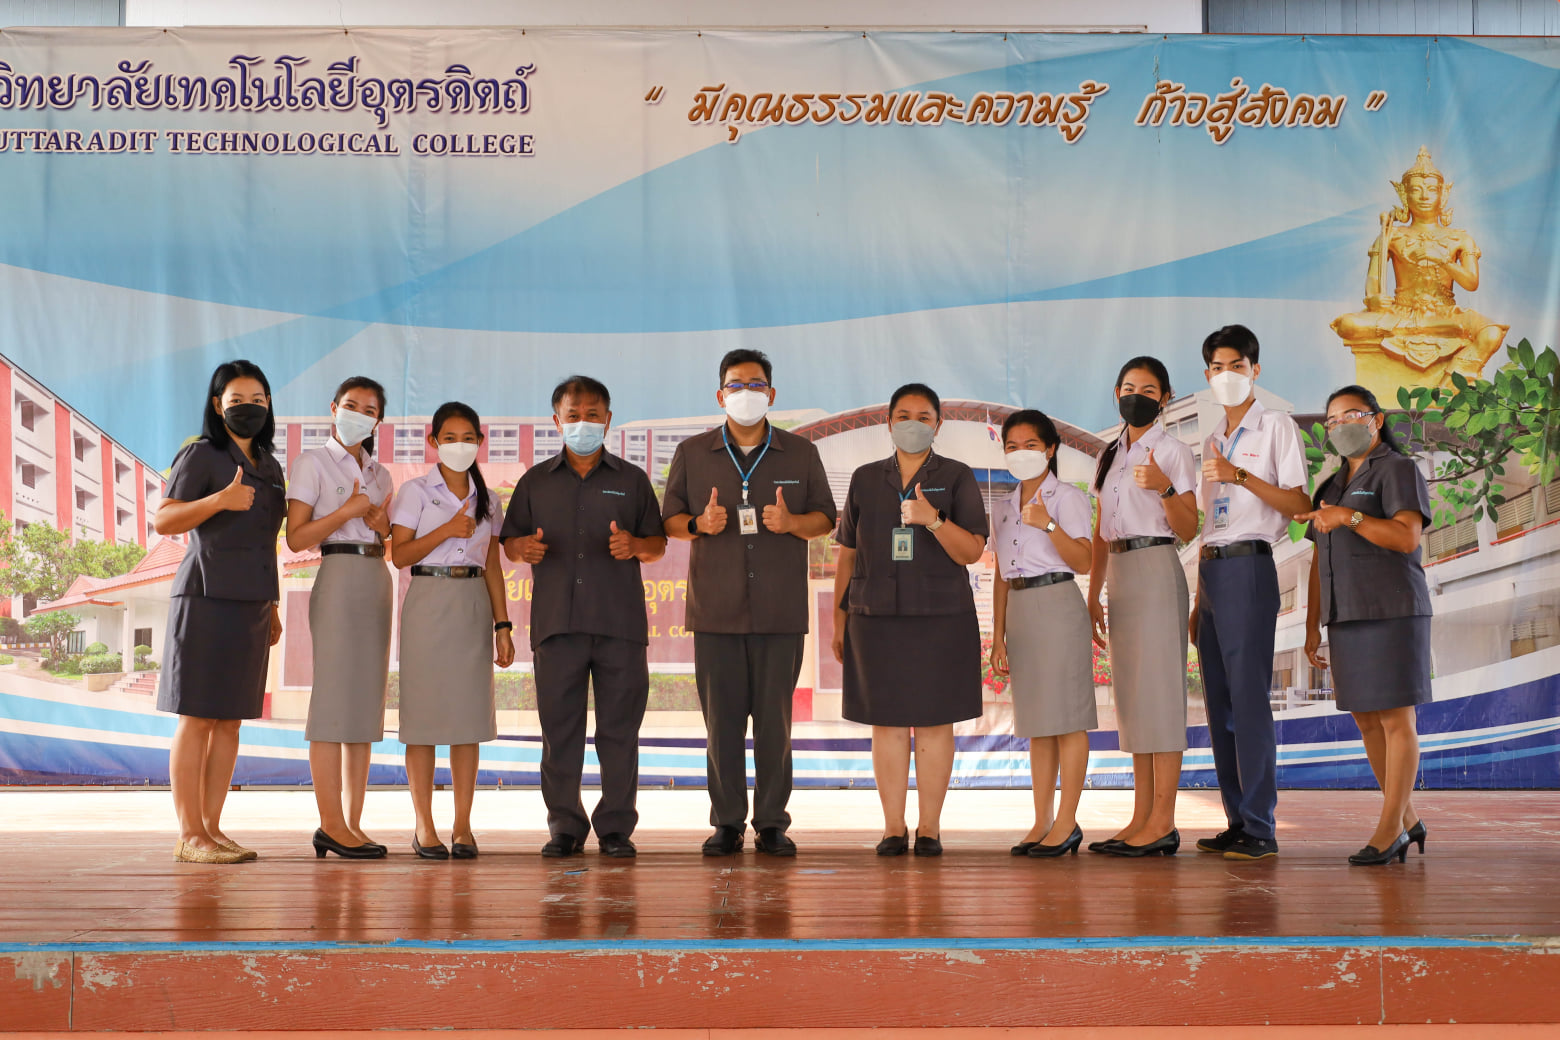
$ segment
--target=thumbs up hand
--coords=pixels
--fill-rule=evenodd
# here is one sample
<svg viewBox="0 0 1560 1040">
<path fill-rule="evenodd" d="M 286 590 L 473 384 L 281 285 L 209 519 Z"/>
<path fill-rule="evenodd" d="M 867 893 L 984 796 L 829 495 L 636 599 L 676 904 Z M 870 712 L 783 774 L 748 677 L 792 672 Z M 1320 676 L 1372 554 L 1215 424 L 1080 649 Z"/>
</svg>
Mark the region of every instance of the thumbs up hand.
<svg viewBox="0 0 1560 1040">
<path fill-rule="evenodd" d="M 351 519 L 365 517 L 373 506 L 369 496 L 361 491 L 361 481 L 354 481 L 351 493 L 338 511 L 346 518 Z"/>
<path fill-rule="evenodd" d="M 473 514 L 474 504 L 474 499 L 465 504 L 462 509 L 443 526 L 446 538 L 469 539 L 475 533 L 476 525 Z"/>
<path fill-rule="evenodd" d="M 1226 458 L 1222 454 L 1214 443 L 1210 441 L 1203 461 L 1202 474 L 1205 480 L 1212 482 L 1232 483 L 1236 476 L 1236 467 Z"/>
<path fill-rule="evenodd" d="M 619 560 L 629 560 L 635 557 L 632 537 L 628 532 L 620 529 L 615 520 L 610 522 L 609 550 L 613 558 Z"/>
<path fill-rule="evenodd" d="M 549 548 L 544 541 L 544 531 L 539 526 L 533 534 L 519 539 L 519 559 L 528 564 L 533 565 L 540 563 L 544 558 Z"/>
<path fill-rule="evenodd" d="M 218 492 L 216 496 L 221 509 L 231 511 L 248 511 L 252 506 L 255 494 L 255 489 L 244 483 L 242 466 L 238 466 L 232 483 Z"/>
<path fill-rule="evenodd" d="M 902 522 L 909 524 L 924 525 L 930 524 L 936 520 L 938 511 L 925 496 L 921 485 L 916 483 L 914 496 L 901 503 Z"/>
<path fill-rule="evenodd" d="M 697 522 L 697 528 L 702 534 L 709 535 L 719 534 L 727 525 L 727 512 L 726 508 L 718 504 L 718 490 L 712 486 L 709 499 Z"/>
<path fill-rule="evenodd" d="M 774 504 L 764 506 L 763 515 L 763 523 L 768 530 L 777 534 L 786 534 L 792 531 L 794 524 L 794 516 L 789 510 L 785 501 L 783 488 L 777 487 Z"/>
<path fill-rule="evenodd" d="M 1144 462 L 1134 467 L 1134 479 L 1138 487 L 1153 491 L 1157 493 L 1162 493 L 1171 486 L 1171 482 L 1154 459 L 1154 453 L 1152 448 L 1147 450 Z"/>
<path fill-rule="evenodd" d="M 1042 530 L 1051 522 L 1051 517 L 1038 491 L 1033 499 L 1022 507 L 1021 514 L 1021 521 L 1025 524 L 1034 528 Z"/>
</svg>

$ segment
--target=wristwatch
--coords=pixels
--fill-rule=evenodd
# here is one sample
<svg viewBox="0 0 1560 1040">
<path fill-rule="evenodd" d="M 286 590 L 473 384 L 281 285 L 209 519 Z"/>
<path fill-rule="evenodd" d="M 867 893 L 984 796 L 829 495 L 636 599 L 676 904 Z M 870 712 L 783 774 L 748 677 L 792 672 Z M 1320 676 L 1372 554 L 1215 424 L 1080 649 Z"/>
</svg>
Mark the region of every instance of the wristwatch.
<svg viewBox="0 0 1560 1040">
<path fill-rule="evenodd" d="M 946 514 L 944 510 L 939 509 L 934 520 L 926 525 L 926 529 L 930 532 L 936 532 L 946 521 Z"/>
<path fill-rule="evenodd" d="M 700 535 L 697 525 L 698 519 L 697 515 L 689 517 L 687 528 L 689 535 L 695 537 Z"/>
<path fill-rule="evenodd" d="M 1244 486 L 1249 476 L 1248 471 L 1242 468 L 1236 468 L 1235 472 L 1234 483 L 1237 486 Z"/>
<path fill-rule="evenodd" d="M 494 627 L 495 634 L 500 631 L 507 630 L 512 630 L 514 626 L 512 621 L 505 620 L 503 621 L 495 622 Z"/>
<path fill-rule="evenodd" d="M 1160 497 L 1167 500 L 1176 497 L 1177 492 L 1173 484 L 1171 484 L 1161 493 Z"/>
<path fill-rule="evenodd" d="M 1361 512 L 1356 510 L 1352 514 L 1348 521 L 1348 525 L 1351 529 L 1356 529 L 1365 517 Z"/>
<path fill-rule="evenodd" d="M 1053 533 L 1057 528 L 1056 521 L 1052 517 L 1047 523 L 1043 529 L 1044 533 Z"/>
</svg>

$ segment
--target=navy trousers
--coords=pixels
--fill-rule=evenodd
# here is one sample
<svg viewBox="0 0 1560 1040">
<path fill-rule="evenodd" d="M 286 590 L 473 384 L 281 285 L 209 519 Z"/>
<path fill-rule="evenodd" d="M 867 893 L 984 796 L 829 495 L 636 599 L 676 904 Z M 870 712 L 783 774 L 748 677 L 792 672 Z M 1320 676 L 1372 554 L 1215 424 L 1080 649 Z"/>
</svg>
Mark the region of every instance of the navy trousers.
<svg viewBox="0 0 1560 1040">
<path fill-rule="evenodd" d="M 1274 839 L 1276 799 L 1276 736 L 1270 701 L 1276 623 L 1280 600 L 1274 557 L 1255 555 L 1201 561 L 1198 643 L 1212 751 L 1220 790 L 1229 825 L 1257 839 Z"/>
</svg>

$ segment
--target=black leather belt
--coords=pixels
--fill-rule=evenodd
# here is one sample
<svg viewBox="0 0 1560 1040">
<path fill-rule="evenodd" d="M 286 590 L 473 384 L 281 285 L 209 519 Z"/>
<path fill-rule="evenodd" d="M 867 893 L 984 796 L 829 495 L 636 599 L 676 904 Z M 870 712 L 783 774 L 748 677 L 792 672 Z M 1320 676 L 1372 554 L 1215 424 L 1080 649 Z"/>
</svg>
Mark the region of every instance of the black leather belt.
<svg viewBox="0 0 1560 1040">
<path fill-rule="evenodd" d="M 1172 545 L 1176 542 L 1174 538 L 1159 536 L 1145 536 L 1111 541 L 1108 546 L 1110 553 L 1116 554 L 1128 552 L 1150 547 L 1164 545 Z"/>
<path fill-rule="evenodd" d="M 1062 582 L 1075 581 L 1075 575 L 1071 572 L 1053 572 L 1047 574 L 1030 577 L 1022 576 L 1007 580 L 1012 591 L 1041 587 Z"/>
<path fill-rule="evenodd" d="M 324 544 L 321 548 L 321 556 L 344 554 L 378 558 L 383 558 L 385 554 L 384 545 L 376 544 L 350 543 L 340 542 Z"/>
<path fill-rule="evenodd" d="M 416 565 L 411 568 L 412 576 L 424 576 L 454 578 L 478 578 L 483 577 L 485 572 L 484 567 L 463 565 L 459 566 L 432 566 Z"/>
<path fill-rule="evenodd" d="M 1230 543 L 1222 546 L 1204 546 L 1201 550 L 1201 560 L 1207 560 L 1258 555 L 1272 555 L 1272 547 L 1268 542 L 1261 540 L 1248 540 Z"/>
</svg>

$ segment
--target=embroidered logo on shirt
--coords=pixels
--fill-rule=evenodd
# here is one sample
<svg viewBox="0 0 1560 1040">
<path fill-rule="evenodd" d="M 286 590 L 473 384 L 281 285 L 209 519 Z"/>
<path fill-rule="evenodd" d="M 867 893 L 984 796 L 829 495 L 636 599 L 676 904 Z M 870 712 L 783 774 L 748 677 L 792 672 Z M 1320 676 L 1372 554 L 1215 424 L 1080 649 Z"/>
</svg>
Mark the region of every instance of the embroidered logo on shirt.
<svg viewBox="0 0 1560 1040">
<path fill-rule="evenodd" d="M 602 494 L 615 495 L 621 497 L 626 497 L 626 493 L 620 490 L 602 489 Z"/>
<path fill-rule="evenodd" d="M 1373 496 L 1377 494 L 1376 490 L 1366 489 L 1357 489 L 1348 493 L 1351 495 L 1358 495 Z"/>
<path fill-rule="evenodd" d="M 786 480 L 774 480 L 771 482 L 775 485 L 799 485 L 801 481 L 793 479 L 788 479 Z"/>
<path fill-rule="evenodd" d="M 923 493 L 940 492 L 946 491 L 947 489 L 943 487 L 922 488 Z"/>
</svg>

